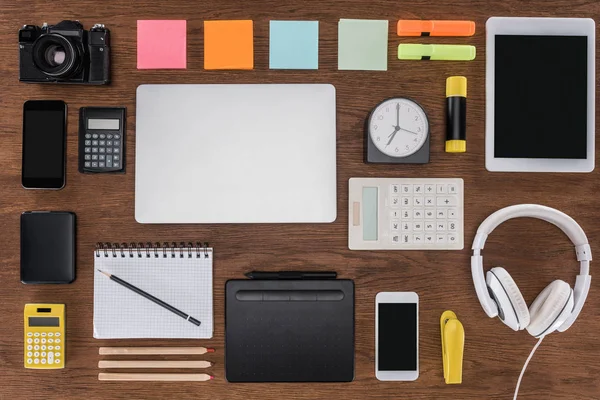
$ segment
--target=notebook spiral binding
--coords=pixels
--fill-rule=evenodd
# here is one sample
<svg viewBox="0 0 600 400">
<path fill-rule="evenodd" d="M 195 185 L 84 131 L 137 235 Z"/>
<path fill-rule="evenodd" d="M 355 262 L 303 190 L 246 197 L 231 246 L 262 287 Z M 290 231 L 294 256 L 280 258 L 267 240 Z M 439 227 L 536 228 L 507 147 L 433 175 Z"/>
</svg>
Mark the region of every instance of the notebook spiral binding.
<svg viewBox="0 0 600 400">
<path fill-rule="evenodd" d="M 123 258 L 128 256 L 132 258 L 136 256 L 140 258 L 144 257 L 149 258 L 153 256 L 157 258 L 161 257 L 166 259 L 169 255 L 172 259 L 176 257 L 183 258 L 187 255 L 188 259 L 193 257 L 200 258 L 203 254 L 206 259 L 209 257 L 208 249 L 210 245 L 206 242 L 203 243 L 199 242 L 191 243 L 193 242 L 181 242 L 178 244 L 175 242 L 162 242 L 164 243 L 157 242 L 153 243 L 149 242 L 144 243 L 140 242 L 123 243 L 119 244 L 118 243 L 96 242 L 95 256 L 99 258 L 102 254 L 106 257 L 121 257 Z"/>
</svg>

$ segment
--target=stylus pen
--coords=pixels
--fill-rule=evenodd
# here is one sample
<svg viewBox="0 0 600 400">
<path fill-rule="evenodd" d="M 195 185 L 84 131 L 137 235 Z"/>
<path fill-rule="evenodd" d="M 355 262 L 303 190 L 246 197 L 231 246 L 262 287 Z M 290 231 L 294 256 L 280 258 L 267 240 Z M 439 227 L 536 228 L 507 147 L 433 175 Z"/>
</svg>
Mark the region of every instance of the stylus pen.
<svg viewBox="0 0 600 400">
<path fill-rule="evenodd" d="M 98 269 L 98 271 L 106 276 L 110 279 L 155 303 L 192 323 L 197 326 L 200 326 L 201 322 L 187 314 L 166 303 L 161 300 L 138 288 L 112 274 L 102 271 Z"/>
<path fill-rule="evenodd" d="M 306 279 L 337 279 L 337 273 L 332 271 L 318 272 L 287 271 L 273 272 L 267 272 L 253 271 L 245 274 L 249 279 L 266 280 L 289 279 L 301 280 Z"/>
</svg>

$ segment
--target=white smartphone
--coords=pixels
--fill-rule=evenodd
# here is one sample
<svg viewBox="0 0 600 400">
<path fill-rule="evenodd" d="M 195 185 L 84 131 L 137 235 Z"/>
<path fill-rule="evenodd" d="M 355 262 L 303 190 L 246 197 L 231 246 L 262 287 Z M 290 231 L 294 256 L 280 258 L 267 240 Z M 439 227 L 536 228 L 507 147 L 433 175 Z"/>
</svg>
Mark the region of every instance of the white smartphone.
<svg viewBox="0 0 600 400">
<path fill-rule="evenodd" d="M 418 308 L 419 296 L 414 292 L 379 292 L 376 297 L 375 346 L 376 355 L 375 370 L 377 379 L 383 381 L 415 381 L 419 375 L 418 346 Z"/>
</svg>

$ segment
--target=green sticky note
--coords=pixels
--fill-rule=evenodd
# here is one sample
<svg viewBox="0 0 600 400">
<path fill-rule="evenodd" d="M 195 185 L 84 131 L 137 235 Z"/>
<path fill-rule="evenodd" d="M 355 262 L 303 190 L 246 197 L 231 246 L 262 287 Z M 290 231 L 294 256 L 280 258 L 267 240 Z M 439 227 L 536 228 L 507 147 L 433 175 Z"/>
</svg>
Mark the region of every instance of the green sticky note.
<svg viewBox="0 0 600 400">
<path fill-rule="evenodd" d="M 388 28 L 389 22 L 386 20 L 370 20 L 348 19 L 340 19 L 338 26 L 338 70 L 376 70 L 383 71 L 387 70 L 388 42 Z"/>
</svg>

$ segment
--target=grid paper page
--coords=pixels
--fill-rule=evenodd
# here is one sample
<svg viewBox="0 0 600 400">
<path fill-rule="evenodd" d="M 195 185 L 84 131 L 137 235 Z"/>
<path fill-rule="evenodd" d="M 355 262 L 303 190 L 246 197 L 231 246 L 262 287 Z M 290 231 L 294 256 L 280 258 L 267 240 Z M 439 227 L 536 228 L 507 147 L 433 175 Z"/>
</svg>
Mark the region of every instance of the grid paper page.
<svg viewBox="0 0 600 400">
<path fill-rule="evenodd" d="M 94 252 L 95 265 L 94 274 L 94 339 L 142 338 L 213 338 L 213 251 L 209 248 L 207 258 L 203 253 L 197 258 L 195 250 L 190 258 L 185 250 L 181 259 L 179 249 L 175 249 L 175 257 L 171 257 L 171 250 L 164 259 L 161 252 L 157 259 L 152 252 L 148 258 L 144 250 L 141 258 L 134 252 L 134 257 L 130 257 L 128 251 L 124 258 L 118 252 L 115 258 L 110 251 L 107 256 L 101 251 L 98 257 Z M 154 296 L 200 321 L 201 325 L 197 326 L 101 274 L 97 269 L 110 273 Z"/>
</svg>

